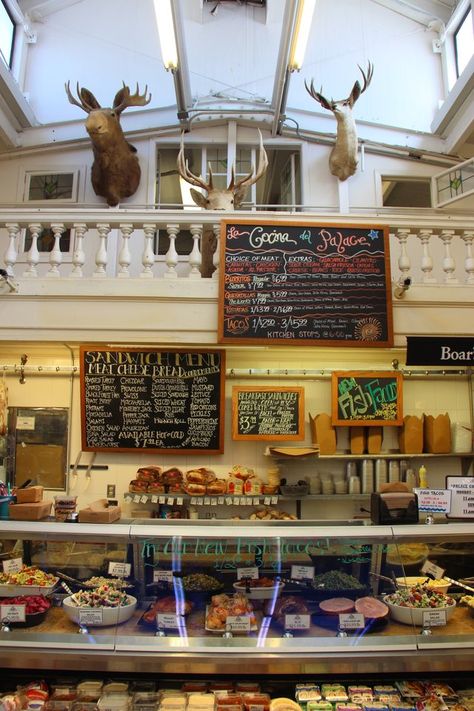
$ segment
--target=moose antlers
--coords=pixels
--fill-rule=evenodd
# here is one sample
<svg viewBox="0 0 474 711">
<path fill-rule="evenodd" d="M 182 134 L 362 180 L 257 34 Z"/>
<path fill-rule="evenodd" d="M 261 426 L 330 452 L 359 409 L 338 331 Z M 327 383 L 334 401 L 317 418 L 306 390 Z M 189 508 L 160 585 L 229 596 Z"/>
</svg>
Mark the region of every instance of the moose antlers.
<svg viewBox="0 0 474 711">
<path fill-rule="evenodd" d="M 137 82 L 135 94 L 131 95 L 129 87 L 123 82 L 123 88 L 118 91 L 114 99 L 113 108 L 116 113 L 119 114 L 128 107 L 133 106 L 145 106 L 151 101 L 151 93 L 147 96 L 147 84 L 143 94 L 139 94 L 139 88 Z M 79 102 L 73 95 L 70 89 L 70 82 L 65 83 L 65 89 L 70 103 L 77 106 L 82 109 L 87 113 L 101 108 L 100 104 L 92 93 L 88 89 L 79 87 L 79 83 L 77 81 L 76 90 Z"/>
</svg>

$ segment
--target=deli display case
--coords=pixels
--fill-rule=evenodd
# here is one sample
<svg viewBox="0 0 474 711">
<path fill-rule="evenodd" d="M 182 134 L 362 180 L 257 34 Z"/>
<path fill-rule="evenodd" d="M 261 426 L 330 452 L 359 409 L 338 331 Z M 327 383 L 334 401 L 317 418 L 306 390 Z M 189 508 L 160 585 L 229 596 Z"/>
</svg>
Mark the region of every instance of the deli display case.
<svg viewBox="0 0 474 711">
<path fill-rule="evenodd" d="M 310 522 L 124 520 L 110 525 L 5 521 L 0 534 L 0 555 L 3 571 L 0 575 L 0 666 L 6 669 L 52 669 L 93 671 L 228 674 L 238 673 L 243 664 L 255 674 L 334 674 L 342 669 L 353 675 L 386 673 L 469 672 L 474 666 L 474 527 L 469 523 L 399 526 L 316 525 Z"/>
</svg>

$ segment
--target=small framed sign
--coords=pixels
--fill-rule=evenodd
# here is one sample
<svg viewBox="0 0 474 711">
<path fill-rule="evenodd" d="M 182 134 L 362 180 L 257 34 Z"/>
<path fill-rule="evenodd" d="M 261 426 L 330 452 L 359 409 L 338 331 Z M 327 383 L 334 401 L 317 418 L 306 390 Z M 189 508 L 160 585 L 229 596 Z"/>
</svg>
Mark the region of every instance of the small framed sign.
<svg viewBox="0 0 474 711">
<path fill-rule="evenodd" d="M 450 476 L 446 476 L 446 488 L 451 491 L 451 508 L 447 518 L 460 519 L 474 519 L 474 477 Z"/>
<path fill-rule="evenodd" d="M 396 426 L 403 424 L 403 411 L 402 407 L 403 399 L 403 380 L 401 372 L 351 371 L 337 371 L 332 374 L 332 425 L 377 426 L 391 425 Z"/>
<path fill-rule="evenodd" d="M 232 389 L 232 436 L 234 440 L 304 440 L 304 389 L 300 387 L 247 386 L 243 387 L 237 386 Z"/>
</svg>

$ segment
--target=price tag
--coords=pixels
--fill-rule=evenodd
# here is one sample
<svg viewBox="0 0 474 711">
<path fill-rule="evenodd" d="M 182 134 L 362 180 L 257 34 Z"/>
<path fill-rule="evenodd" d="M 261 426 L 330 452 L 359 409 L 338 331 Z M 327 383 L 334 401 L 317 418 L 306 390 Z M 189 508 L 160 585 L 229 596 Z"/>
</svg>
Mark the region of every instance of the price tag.
<svg viewBox="0 0 474 711">
<path fill-rule="evenodd" d="M 264 504 L 268 506 L 269 505 L 271 504 L 271 497 L 267 496 L 265 497 L 264 498 Z"/>
<path fill-rule="evenodd" d="M 165 504 L 166 502 L 166 498 L 164 496 L 160 496 L 159 499 L 159 504 Z"/>
<path fill-rule="evenodd" d="M 349 613 L 345 614 L 338 614 L 339 622 L 339 628 L 342 630 L 346 630 L 363 629 L 365 626 L 365 619 L 363 614 L 355 613 Z"/>
<path fill-rule="evenodd" d="M 239 497 L 234 497 L 233 500 L 233 505 L 239 505 L 240 501 Z"/>
<path fill-rule="evenodd" d="M 146 495 L 142 495 L 140 499 L 141 503 L 147 503 L 148 501 L 148 496 Z"/>
<path fill-rule="evenodd" d="M 132 497 L 130 495 L 126 494 L 125 493 L 124 498 L 125 502 L 130 502 L 132 501 Z"/>
<path fill-rule="evenodd" d="M 196 497 L 196 505 L 198 506 L 202 506 L 204 502 L 202 497 Z"/>
<path fill-rule="evenodd" d="M 218 503 L 219 505 L 223 505 L 224 503 L 224 497 L 220 496 L 218 498 Z"/>
<path fill-rule="evenodd" d="M 151 502 L 156 504 L 157 502 L 158 504 L 158 497 L 156 495 L 152 495 L 151 500 Z"/>
<path fill-rule="evenodd" d="M 210 505 L 211 501 L 210 497 L 204 497 L 204 505 Z"/>
<path fill-rule="evenodd" d="M 227 616 L 226 621 L 226 630 L 235 631 L 250 631 L 251 627 L 250 622 L 250 616 Z"/>
<path fill-rule="evenodd" d="M 445 570 L 428 560 L 426 560 L 421 569 L 421 572 L 425 574 L 430 575 L 435 579 L 438 580 L 442 578 L 444 574 Z"/>
<path fill-rule="evenodd" d="M 240 580 L 243 578 L 250 579 L 259 579 L 259 572 L 257 567 L 243 567 L 241 568 L 237 568 L 237 579 Z"/>
<path fill-rule="evenodd" d="M 271 504 L 273 505 L 278 504 L 278 496 L 272 496 L 271 499 Z"/>
<path fill-rule="evenodd" d="M 10 622 L 25 622 L 26 605 L 9 604 L 5 604 L 1 603 L 0 606 L 0 617 L 2 621 L 6 620 Z"/>
<path fill-rule="evenodd" d="M 178 506 L 182 506 L 183 504 L 183 498 L 179 497 L 181 498 L 177 498 L 176 502 Z"/>
<path fill-rule="evenodd" d="M 445 489 L 441 489 L 437 490 L 433 489 L 420 489 L 418 488 L 413 490 L 417 494 L 418 502 L 418 508 L 420 512 L 442 513 L 449 514 L 451 510 L 451 490 Z"/>
<path fill-rule="evenodd" d="M 191 505 L 196 505 L 197 501 L 196 497 L 191 497 Z"/>
<path fill-rule="evenodd" d="M 315 571 L 314 566 L 307 566 L 291 565 L 291 578 L 296 579 L 308 579 L 313 580 Z"/>
<path fill-rule="evenodd" d="M 84 626 L 91 625 L 102 624 L 103 620 L 103 609 L 90 609 L 92 610 L 79 609 L 79 624 Z"/>
<path fill-rule="evenodd" d="M 134 495 L 133 500 L 134 503 L 140 503 L 140 498 L 142 498 L 138 495 Z"/>
<path fill-rule="evenodd" d="M 290 630 L 304 630 L 310 628 L 310 614 L 285 614 L 285 629 Z"/>
<path fill-rule="evenodd" d="M 254 506 L 258 506 L 260 502 L 260 501 L 259 497 L 254 497 L 253 500 L 253 504 Z"/>
<path fill-rule="evenodd" d="M 212 506 L 216 506 L 217 504 L 217 500 L 214 496 L 211 500 L 211 504 Z"/>
<path fill-rule="evenodd" d="M 128 563 L 110 562 L 108 568 L 108 573 L 113 576 L 118 577 L 122 577 L 126 578 L 130 576 L 131 570 L 131 564 Z"/>
<path fill-rule="evenodd" d="M 172 614 L 160 614 L 160 613 L 156 615 L 156 623 L 158 628 L 163 629 L 175 629 L 179 627 L 181 623 L 180 615 Z"/>
<path fill-rule="evenodd" d="M 446 617 L 446 610 L 441 610 L 432 609 L 423 611 L 423 627 L 428 627 L 445 626 L 447 622 Z"/>
<path fill-rule="evenodd" d="M 172 571 L 162 570 L 153 570 L 153 582 L 163 582 L 172 583 L 174 577 Z"/>
<path fill-rule="evenodd" d="M 168 497 L 167 501 L 167 505 L 173 505 L 174 503 L 174 498 L 172 497 Z"/>
<path fill-rule="evenodd" d="M 248 503 L 246 497 L 241 497 L 240 500 L 240 505 L 247 505 Z"/>
<path fill-rule="evenodd" d="M 1 563 L 3 563 L 3 569 L 4 573 L 18 573 L 21 569 L 23 565 L 22 558 L 16 558 L 14 559 L 5 560 Z"/>
</svg>

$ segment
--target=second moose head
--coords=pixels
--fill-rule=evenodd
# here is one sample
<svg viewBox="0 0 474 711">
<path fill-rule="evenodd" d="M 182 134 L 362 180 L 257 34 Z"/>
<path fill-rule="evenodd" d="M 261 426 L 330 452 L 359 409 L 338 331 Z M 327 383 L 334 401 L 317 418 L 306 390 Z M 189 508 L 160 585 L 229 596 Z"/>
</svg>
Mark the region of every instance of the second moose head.
<svg viewBox="0 0 474 711">
<path fill-rule="evenodd" d="M 143 94 L 139 94 L 138 85 L 134 94 L 130 93 L 129 87 L 124 84 L 115 96 L 112 108 L 102 108 L 95 97 L 88 89 L 77 86 L 77 99 L 71 94 L 69 81 L 65 86 L 69 101 L 84 110 L 88 115 L 85 126 L 93 145 L 94 160 L 91 177 L 94 192 L 99 196 L 104 197 L 110 206 L 115 206 L 124 198 L 132 196 L 137 190 L 140 180 L 141 172 L 135 148 L 125 138 L 120 123 L 120 116 L 123 110 L 131 106 L 145 106 L 151 99 L 151 94 L 147 97 L 147 86 Z"/>
</svg>

